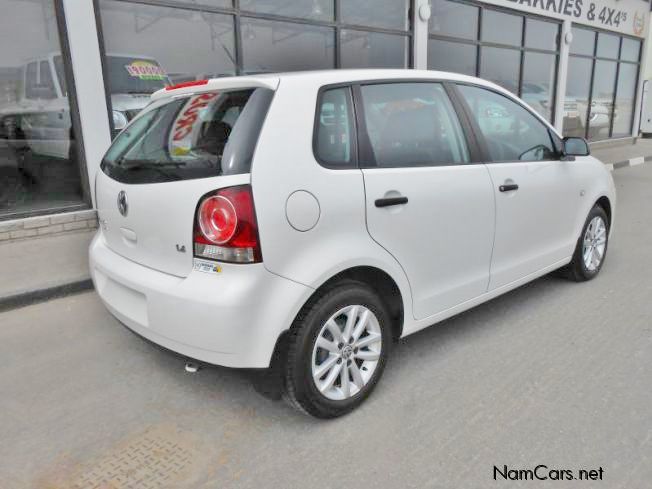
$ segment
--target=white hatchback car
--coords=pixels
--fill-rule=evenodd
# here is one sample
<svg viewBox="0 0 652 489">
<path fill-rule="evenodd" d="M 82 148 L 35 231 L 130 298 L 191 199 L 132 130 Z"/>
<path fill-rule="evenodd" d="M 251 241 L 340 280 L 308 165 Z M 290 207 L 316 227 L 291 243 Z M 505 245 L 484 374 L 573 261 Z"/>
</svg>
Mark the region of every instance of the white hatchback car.
<svg viewBox="0 0 652 489">
<path fill-rule="evenodd" d="M 614 215 L 615 191 L 611 175 L 602 163 L 590 156 L 584 139 L 562 139 L 547 122 L 506 90 L 480 79 L 448 73 L 408 70 L 341 70 L 227 78 L 181 84 L 155 93 L 150 104 L 117 137 L 104 158 L 95 183 L 100 228 L 89 250 L 94 287 L 108 309 L 126 326 L 151 341 L 201 362 L 239 368 L 281 367 L 285 396 L 293 405 L 316 417 L 334 417 L 352 410 L 368 396 L 382 374 L 392 342 L 562 267 L 574 281 L 593 279 L 602 268 Z"/>
</svg>

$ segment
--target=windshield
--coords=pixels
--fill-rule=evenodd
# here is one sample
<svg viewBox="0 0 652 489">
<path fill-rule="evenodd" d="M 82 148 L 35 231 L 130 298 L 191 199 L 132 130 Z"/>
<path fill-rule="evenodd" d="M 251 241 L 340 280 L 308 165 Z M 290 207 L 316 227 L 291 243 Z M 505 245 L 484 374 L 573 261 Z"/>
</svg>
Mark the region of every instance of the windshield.
<svg viewBox="0 0 652 489">
<path fill-rule="evenodd" d="M 106 59 L 107 65 L 107 71 L 109 78 L 109 87 L 112 94 L 122 94 L 141 93 L 150 94 L 170 84 L 167 76 L 156 60 L 150 59 L 145 59 L 134 57 L 126 57 L 109 55 Z"/>
<path fill-rule="evenodd" d="M 119 134 L 109 149 L 102 163 L 103 171 L 116 180 L 127 183 L 149 183 L 245 173 L 249 172 L 257 138 L 273 94 L 271 90 L 259 88 L 209 92 L 173 99 L 145 111 Z"/>
</svg>

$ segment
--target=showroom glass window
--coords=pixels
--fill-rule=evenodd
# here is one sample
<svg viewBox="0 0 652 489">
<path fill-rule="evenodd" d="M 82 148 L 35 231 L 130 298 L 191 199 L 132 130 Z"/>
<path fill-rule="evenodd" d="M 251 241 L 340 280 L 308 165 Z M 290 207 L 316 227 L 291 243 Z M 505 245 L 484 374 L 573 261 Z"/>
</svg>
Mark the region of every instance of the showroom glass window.
<svg viewBox="0 0 652 489">
<path fill-rule="evenodd" d="M 493 81 L 519 96 L 549 121 L 553 121 L 557 67 L 559 55 L 559 43 L 560 23 L 547 19 L 535 18 L 475 4 L 448 0 L 433 0 L 431 17 L 429 23 L 428 68 L 477 76 Z"/>
<path fill-rule="evenodd" d="M 631 136 L 632 131 L 638 74 L 640 66 L 641 41 L 635 39 L 581 27 L 574 26 L 572 30 L 573 38 L 570 49 L 569 65 L 564 112 L 563 131 L 565 136 L 582 136 L 594 141 L 615 137 Z"/>
<path fill-rule="evenodd" d="M 112 121 L 115 133 L 137 114 L 147 102 L 149 94 L 167 85 L 204 78 L 285 71 L 364 67 L 387 68 L 404 68 L 409 66 L 410 24 L 408 20 L 408 0 L 336 0 L 321 0 L 241 0 L 234 2 L 227 0 L 150 0 L 142 3 L 126 0 L 99 0 L 107 86 L 112 107 Z"/>
<path fill-rule="evenodd" d="M 4 15 L 0 21 L 0 30 L 5 41 L 0 48 L 0 156 L 0 219 L 4 219 L 76 209 L 87 206 L 82 186 L 77 140 L 78 134 L 73 129 L 56 14 L 53 0 L 35 0 L 28 2 L 0 0 L 0 7 L 12 15 Z"/>
</svg>

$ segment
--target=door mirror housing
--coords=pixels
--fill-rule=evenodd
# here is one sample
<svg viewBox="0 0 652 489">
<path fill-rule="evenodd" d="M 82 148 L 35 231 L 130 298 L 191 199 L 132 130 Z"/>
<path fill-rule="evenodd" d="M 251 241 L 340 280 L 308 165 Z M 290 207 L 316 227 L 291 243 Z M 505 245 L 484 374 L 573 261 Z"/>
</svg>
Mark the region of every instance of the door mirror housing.
<svg viewBox="0 0 652 489">
<path fill-rule="evenodd" d="M 589 145 L 585 139 L 581 137 L 567 137 L 563 139 L 563 148 L 562 161 L 572 161 L 577 156 L 588 156 L 590 153 Z"/>
</svg>

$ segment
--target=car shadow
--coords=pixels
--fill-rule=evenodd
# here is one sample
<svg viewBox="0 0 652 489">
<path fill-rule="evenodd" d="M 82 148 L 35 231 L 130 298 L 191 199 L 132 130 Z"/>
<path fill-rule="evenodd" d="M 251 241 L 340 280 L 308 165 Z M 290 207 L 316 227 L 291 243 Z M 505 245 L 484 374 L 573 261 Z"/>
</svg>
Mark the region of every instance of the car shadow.
<svg viewBox="0 0 652 489">
<path fill-rule="evenodd" d="M 197 403 L 220 401 L 223 409 L 240 409 L 245 406 L 260 416 L 267 416 L 277 420 L 290 419 L 292 423 L 303 422 L 310 424 L 315 421 L 280 402 L 282 393 L 282 377 L 279 369 L 259 370 L 235 369 L 196 362 L 143 338 L 143 347 L 151 352 L 157 368 L 182 386 Z M 472 337 L 482 331 L 486 332 L 503 327 L 515 318 L 524 304 L 536 301 L 544 301 L 551 296 L 564 293 L 564 286 L 572 287 L 572 283 L 555 275 L 551 274 L 524 285 L 512 291 L 411 335 L 399 341 L 392 352 L 390 366 L 385 373 L 386 377 L 401 377 L 414 367 L 414 357 L 436 355 L 445 352 L 448 344 Z M 186 362 L 198 363 L 199 370 L 196 374 L 183 371 Z M 515 321 L 514 327 L 519 327 Z"/>
</svg>

